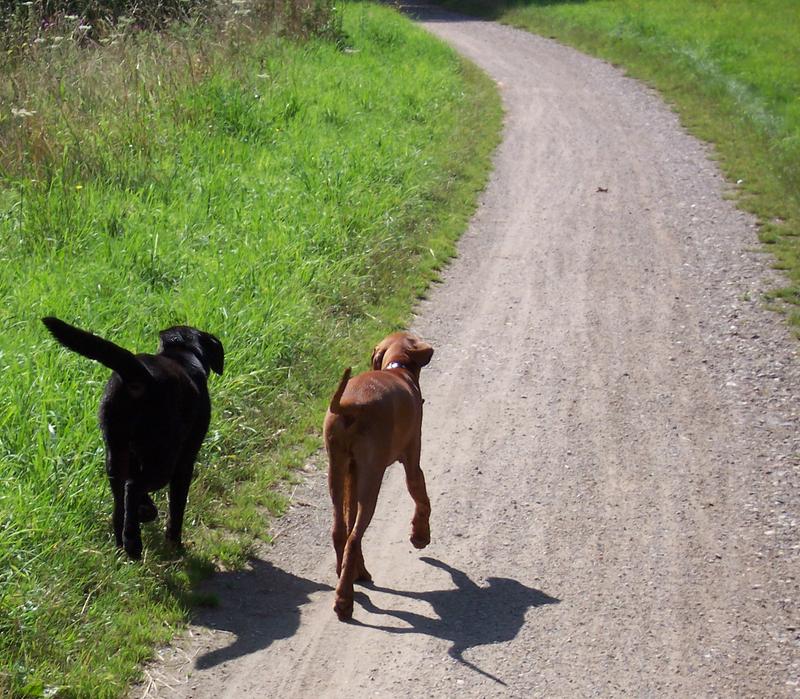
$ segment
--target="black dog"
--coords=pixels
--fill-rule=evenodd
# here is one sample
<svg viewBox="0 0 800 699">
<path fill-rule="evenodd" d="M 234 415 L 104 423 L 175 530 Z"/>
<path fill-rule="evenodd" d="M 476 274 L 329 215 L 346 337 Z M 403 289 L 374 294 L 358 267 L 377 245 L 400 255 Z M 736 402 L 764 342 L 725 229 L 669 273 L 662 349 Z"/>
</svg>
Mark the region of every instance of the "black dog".
<svg viewBox="0 0 800 699">
<path fill-rule="evenodd" d="M 52 317 L 41 319 L 56 340 L 71 350 L 101 363 L 114 371 L 106 386 L 99 410 L 99 420 L 106 447 L 106 467 L 114 499 L 113 523 L 117 547 L 123 547 L 131 558 L 140 558 L 142 549 L 140 522 L 154 520 L 158 513 L 148 494 L 169 484 L 169 516 L 166 528 L 166 541 L 180 547 L 183 517 L 195 460 L 208 428 L 211 412 L 207 381 L 210 370 L 222 375 L 224 358 L 223 346 L 215 336 L 187 326 L 172 327 L 159 333 L 160 342 L 157 354 L 134 354 L 106 340 Z"/>
</svg>

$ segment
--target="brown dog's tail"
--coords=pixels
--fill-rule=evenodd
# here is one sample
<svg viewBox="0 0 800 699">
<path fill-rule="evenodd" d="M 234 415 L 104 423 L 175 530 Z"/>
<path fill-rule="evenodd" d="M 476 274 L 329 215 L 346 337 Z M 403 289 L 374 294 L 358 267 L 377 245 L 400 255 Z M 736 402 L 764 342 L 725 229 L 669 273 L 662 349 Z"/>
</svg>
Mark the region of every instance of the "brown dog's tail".
<svg viewBox="0 0 800 699">
<path fill-rule="evenodd" d="M 56 340 L 69 349 L 88 358 L 99 362 L 119 374 L 123 381 L 132 385 L 139 384 L 144 388 L 152 382 L 152 377 L 144 366 L 133 353 L 109 341 L 66 323 L 55 317 L 44 317 L 42 321 Z"/>
<path fill-rule="evenodd" d="M 343 414 L 344 410 L 340 404 L 340 400 L 343 394 L 351 375 L 351 367 L 349 367 L 345 370 L 338 387 L 331 400 L 329 407 L 330 412 L 334 414 Z"/>
</svg>

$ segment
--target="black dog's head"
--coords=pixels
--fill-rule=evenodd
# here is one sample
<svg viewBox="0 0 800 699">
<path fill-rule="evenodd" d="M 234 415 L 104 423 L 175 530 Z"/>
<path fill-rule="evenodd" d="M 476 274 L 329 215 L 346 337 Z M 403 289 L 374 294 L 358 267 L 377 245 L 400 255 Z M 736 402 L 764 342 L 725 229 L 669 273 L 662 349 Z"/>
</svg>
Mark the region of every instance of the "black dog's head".
<svg viewBox="0 0 800 699">
<path fill-rule="evenodd" d="M 207 375 L 211 369 L 220 376 L 223 372 L 224 358 L 224 350 L 221 341 L 213 335 L 189 326 L 175 326 L 164 330 L 159 333 L 159 354 L 168 355 L 173 352 L 191 352 L 202 364 Z"/>
</svg>

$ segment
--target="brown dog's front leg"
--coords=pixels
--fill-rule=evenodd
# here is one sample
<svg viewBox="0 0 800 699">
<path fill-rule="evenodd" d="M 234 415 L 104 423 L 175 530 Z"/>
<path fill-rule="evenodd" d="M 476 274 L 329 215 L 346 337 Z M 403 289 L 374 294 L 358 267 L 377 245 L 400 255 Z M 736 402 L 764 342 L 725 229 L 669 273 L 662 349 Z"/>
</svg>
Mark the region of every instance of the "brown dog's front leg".
<svg viewBox="0 0 800 699">
<path fill-rule="evenodd" d="M 425 548 L 430 542 L 430 519 L 431 507 L 426 487 L 424 475 L 419 465 L 420 451 L 418 443 L 403 464 L 405 469 L 407 486 L 409 492 L 415 503 L 415 511 L 411 522 L 412 526 L 410 541 L 415 548 L 420 549 Z"/>
<path fill-rule="evenodd" d="M 123 548 L 132 559 L 140 559 L 142 551 L 142 543 L 139 519 L 139 508 L 142 490 L 137 482 L 129 479 L 124 482 L 124 522 L 122 534 Z"/>
</svg>

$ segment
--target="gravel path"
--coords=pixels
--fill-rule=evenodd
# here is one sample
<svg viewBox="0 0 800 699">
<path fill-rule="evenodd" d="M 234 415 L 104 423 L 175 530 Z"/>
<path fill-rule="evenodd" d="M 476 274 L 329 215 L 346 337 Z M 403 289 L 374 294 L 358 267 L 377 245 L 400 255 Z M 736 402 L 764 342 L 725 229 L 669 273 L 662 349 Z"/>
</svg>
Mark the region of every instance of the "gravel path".
<svg viewBox="0 0 800 699">
<path fill-rule="evenodd" d="M 798 347 L 779 316 L 764 309 L 760 294 L 778 282 L 757 245 L 754 219 L 734 208 L 708 148 L 687 135 L 656 94 L 611 66 L 534 35 L 417 6 L 420 22 L 485 70 L 501 87 L 507 114 L 504 140 L 496 155 L 494 174 L 445 280 L 420 307 L 413 328 L 437 348 L 433 363 L 421 374 L 426 406 L 422 457 L 433 505 L 431 546 L 420 554 L 407 541 L 412 506 L 398 465 L 389 470 L 364 551 L 376 585 L 357 589 L 353 624 L 340 624 L 333 613 L 334 557 L 329 541 L 330 512 L 324 473 L 309 468 L 290 514 L 277 524 L 277 542 L 247 571 L 214 576 L 220 607 L 199 613 L 187 636 L 151 667 L 137 695 L 172 697 L 376 697 L 797 696 L 800 692 L 798 577 L 800 470 Z"/>
</svg>

